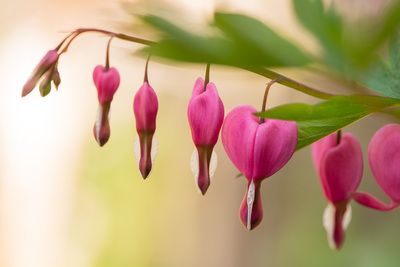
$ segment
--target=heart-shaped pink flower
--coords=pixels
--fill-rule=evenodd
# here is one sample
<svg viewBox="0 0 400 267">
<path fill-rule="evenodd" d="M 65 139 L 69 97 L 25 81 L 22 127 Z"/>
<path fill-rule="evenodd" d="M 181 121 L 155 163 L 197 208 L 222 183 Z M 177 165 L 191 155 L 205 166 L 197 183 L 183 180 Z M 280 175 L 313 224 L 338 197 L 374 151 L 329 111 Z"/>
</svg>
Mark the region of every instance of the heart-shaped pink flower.
<svg viewBox="0 0 400 267">
<path fill-rule="evenodd" d="M 343 244 L 345 236 L 345 230 L 349 223 L 351 218 L 351 208 L 348 203 L 350 199 L 350 193 L 356 190 L 361 181 L 363 170 L 363 157 L 361 148 L 359 143 L 355 136 L 347 132 L 343 136 L 334 133 L 316 142 L 312 146 L 312 153 L 314 164 L 320 180 L 325 196 L 329 202 L 328 206 L 325 210 L 323 218 L 324 225 L 326 229 L 329 243 L 332 248 L 340 249 Z"/>
<path fill-rule="evenodd" d="M 133 104 L 133 108 L 136 121 L 136 128 L 138 135 L 134 142 L 134 153 L 138 163 L 139 170 L 144 180 L 150 174 L 158 148 L 157 138 L 154 135 L 156 128 L 156 118 L 158 110 L 158 99 L 154 90 L 150 85 L 146 79 L 143 84 L 135 95 Z"/>
<path fill-rule="evenodd" d="M 110 107 L 113 97 L 119 86 L 120 81 L 120 77 L 118 71 L 114 68 L 107 68 L 99 65 L 94 68 L 93 74 L 93 79 L 97 90 L 98 96 L 99 105 L 97 118 L 93 130 L 96 140 L 100 146 L 103 146 L 108 140 L 110 136 L 109 115 Z"/>
<path fill-rule="evenodd" d="M 221 136 L 224 148 L 231 161 L 248 180 L 248 189 L 242 203 L 240 211 L 240 218 L 245 227 L 250 230 L 255 228 L 261 221 L 263 213 L 259 193 L 260 184 L 262 180 L 272 175 L 282 168 L 290 159 L 295 151 L 298 138 L 298 131 L 296 122 L 271 119 L 266 119 L 265 122 L 260 122 L 260 118 L 254 115 L 257 111 L 253 106 L 247 105 L 242 105 L 235 108 L 227 115 L 223 124 Z"/>
<path fill-rule="evenodd" d="M 223 122 L 224 114 L 224 106 L 218 94 L 216 86 L 210 82 L 205 87 L 203 78 L 198 78 L 195 84 L 192 92 L 192 96 L 189 102 L 187 113 L 193 140 L 197 151 L 194 151 L 191 164 L 193 173 L 194 172 L 196 185 L 203 195 L 205 194 L 210 184 L 210 180 L 216 168 L 216 155 L 213 148 L 217 142 L 219 133 Z"/>
<path fill-rule="evenodd" d="M 369 144 L 368 155 L 369 164 L 372 172 L 378 184 L 390 199 L 392 203 L 386 204 L 366 192 L 355 192 L 351 195 L 358 203 L 371 208 L 383 211 L 390 211 L 400 206 L 400 124 L 389 124 L 384 126 L 375 133 Z"/>
</svg>

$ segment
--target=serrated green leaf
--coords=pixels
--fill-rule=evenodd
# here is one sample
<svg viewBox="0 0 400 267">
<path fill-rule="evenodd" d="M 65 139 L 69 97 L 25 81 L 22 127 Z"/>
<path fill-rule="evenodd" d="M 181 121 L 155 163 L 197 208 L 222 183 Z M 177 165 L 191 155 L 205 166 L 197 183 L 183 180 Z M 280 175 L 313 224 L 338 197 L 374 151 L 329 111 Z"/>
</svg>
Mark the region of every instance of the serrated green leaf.
<svg viewBox="0 0 400 267">
<path fill-rule="evenodd" d="M 400 100 L 396 99 L 373 96 L 359 95 L 352 95 L 348 96 L 336 96 L 326 101 L 321 102 L 315 105 L 301 104 L 292 104 L 284 105 L 255 115 L 266 118 L 271 118 L 296 121 L 299 129 L 299 138 L 296 150 L 300 149 L 348 125 L 355 122 L 372 113 L 391 107 L 400 106 Z"/>
</svg>

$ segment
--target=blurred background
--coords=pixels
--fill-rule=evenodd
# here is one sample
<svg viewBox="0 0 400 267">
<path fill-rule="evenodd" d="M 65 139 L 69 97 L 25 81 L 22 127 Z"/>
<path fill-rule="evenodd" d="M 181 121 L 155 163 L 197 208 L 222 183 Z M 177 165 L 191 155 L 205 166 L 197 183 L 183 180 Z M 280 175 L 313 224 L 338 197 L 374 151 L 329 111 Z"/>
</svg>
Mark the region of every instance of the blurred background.
<svg viewBox="0 0 400 267">
<path fill-rule="evenodd" d="M 104 64 L 107 38 L 91 33 L 80 36 L 60 59 L 59 66 L 62 82 L 57 93 L 53 91 L 45 98 L 40 97 L 37 89 L 25 98 L 20 97 L 22 86 L 46 51 L 55 48 L 68 32 L 80 27 L 93 27 L 116 31 L 125 31 L 141 36 L 143 29 L 130 27 L 131 18 L 124 2 L 100 0 L 58 0 L 10 1 L 0 0 L 0 126 L 0 266 L 4 267 L 175 266 L 399 266 L 399 211 L 384 213 L 370 210 L 353 203 L 353 219 L 348 229 L 344 248 L 339 252 L 329 249 L 322 223 L 322 214 L 327 204 L 313 168 L 308 147 L 299 151 L 283 169 L 263 182 L 262 193 L 264 212 L 263 222 L 254 231 L 248 232 L 239 221 L 238 210 L 248 184 L 244 178 L 235 178 L 238 172 L 225 154 L 220 141 L 215 148 L 219 157 L 219 165 L 207 195 L 198 194 L 190 168 L 190 157 L 194 148 L 186 115 L 187 104 L 196 78 L 204 75 L 205 66 L 150 61 L 149 80 L 159 97 L 159 111 L 156 134 L 159 141 L 159 151 L 153 171 L 144 182 L 140 176 L 133 153 L 133 139 L 136 134 L 132 107 L 133 97 L 143 82 L 145 58 L 133 54 L 141 45 L 112 40 L 111 65 L 120 70 L 121 84 L 112 104 L 111 121 L 111 138 L 105 147 L 99 148 L 92 133 L 97 107 L 96 91 L 92 79 L 92 69 L 99 64 Z M 268 23 L 285 35 L 306 44 L 308 49 L 317 49 L 314 42 L 296 21 L 289 1 L 232 0 L 214 1 L 171 0 L 169 4 L 186 13 L 194 24 L 210 18 L 214 8 L 250 14 Z M 225 106 L 225 114 L 238 104 L 250 104 L 260 108 L 267 79 L 236 69 L 211 66 L 211 81 L 215 83 Z M 395 121 L 393 117 L 375 114 L 345 129 L 354 133 L 360 141 L 365 157 L 370 137 L 384 124 Z M 277 71 L 296 80 L 324 90 L 348 94 L 343 84 L 328 77 L 318 77 L 301 70 L 282 69 Z M 291 102 L 314 103 L 318 100 L 275 84 L 268 100 L 269 107 Z M 376 11 L 384 1 L 343 1 L 355 16 Z M 365 158 L 365 173 L 360 188 L 388 201 L 374 181 Z M 147 2 L 153 10 L 163 5 L 160 1 Z"/>
</svg>

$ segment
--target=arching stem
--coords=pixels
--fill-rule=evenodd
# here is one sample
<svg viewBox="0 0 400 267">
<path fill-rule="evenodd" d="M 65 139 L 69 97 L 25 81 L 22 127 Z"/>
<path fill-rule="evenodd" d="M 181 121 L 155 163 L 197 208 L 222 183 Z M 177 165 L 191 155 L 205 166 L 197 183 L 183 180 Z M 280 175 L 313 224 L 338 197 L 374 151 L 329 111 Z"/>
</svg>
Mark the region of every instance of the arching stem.
<svg viewBox="0 0 400 267">
<path fill-rule="evenodd" d="M 106 50 L 106 57 L 105 70 L 106 72 L 109 68 L 109 56 L 110 44 L 114 36 L 111 36 L 111 37 L 108 42 Z"/>
<path fill-rule="evenodd" d="M 278 77 L 267 83 L 267 84 L 264 95 L 263 99 L 262 108 L 261 112 L 264 112 L 266 109 L 266 104 L 268 96 L 268 95 L 270 88 L 272 85 L 273 84 L 280 81 L 280 79 L 282 78 Z M 260 118 L 259 123 L 260 124 L 264 123 L 265 122 L 265 118 Z"/>
</svg>

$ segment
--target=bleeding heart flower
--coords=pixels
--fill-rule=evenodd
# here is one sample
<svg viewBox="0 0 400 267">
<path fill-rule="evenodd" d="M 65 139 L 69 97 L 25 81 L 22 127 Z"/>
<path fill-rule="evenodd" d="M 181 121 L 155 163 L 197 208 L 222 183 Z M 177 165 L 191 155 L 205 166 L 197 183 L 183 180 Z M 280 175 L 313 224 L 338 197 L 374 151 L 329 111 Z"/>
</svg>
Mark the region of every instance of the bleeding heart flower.
<svg viewBox="0 0 400 267">
<path fill-rule="evenodd" d="M 217 163 L 217 158 L 213 148 L 217 142 L 219 133 L 221 128 L 224 116 L 224 106 L 213 83 L 207 83 L 206 87 L 203 78 L 198 78 L 195 84 L 192 92 L 192 96 L 189 102 L 187 113 L 192 135 L 192 138 L 196 148 L 192 155 L 191 164 L 193 173 L 195 177 L 196 185 L 203 195 L 205 194 L 210 184 L 210 180 L 214 173 Z"/>
<path fill-rule="evenodd" d="M 109 115 L 110 107 L 113 97 L 119 86 L 120 81 L 120 77 L 118 71 L 114 68 L 110 68 L 99 65 L 94 68 L 93 74 L 93 78 L 98 94 L 99 107 L 96 122 L 93 130 L 95 138 L 99 145 L 102 146 L 107 142 L 110 136 Z"/>
<path fill-rule="evenodd" d="M 368 154 L 369 164 L 373 174 L 378 184 L 390 199 L 392 203 L 386 204 L 366 192 L 355 192 L 351 194 L 354 200 L 363 205 L 371 208 L 383 211 L 390 211 L 400 206 L 400 124 L 388 124 L 377 131 L 371 140 L 369 145 Z"/>
<path fill-rule="evenodd" d="M 59 76 L 57 68 L 57 64 L 59 57 L 59 55 L 56 49 L 47 52 L 45 56 L 41 60 L 35 68 L 28 80 L 25 84 L 22 91 L 22 97 L 27 95 L 35 88 L 37 84 L 41 79 L 44 75 L 44 78 L 40 86 L 40 91 L 42 96 L 46 95 L 50 92 L 51 86 L 51 81 L 53 81 L 57 88 L 59 84 Z M 58 74 L 58 79 L 54 76 Z"/>
<path fill-rule="evenodd" d="M 356 138 L 351 133 L 346 133 L 342 136 L 334 133 L 316 142 L 312 145 L 312 153 L 314 164 L 320 180 L 325 196 L 329 202 L 328 206 L 325 210 L 323 218 L 324 225 L 326 229 L 329 243 L 332 248 L 340 249 L 343 244 L 345 236 L 345 231 L 351 219 L 351 208 L 348 202 L 350 201 L 350 193 L 356 190 L 361 181 L 363 170 L 363 157 L 360 145 Z"/>
<path fill-rule="evenodd" d="M 239 215 L 243 224 L 247 229 L 252 230 L 261 222 L 263 214 L 260 193 L 260 189 L 261 181 L 277 172 L 289 161 L 296 149 L 298 137 L 298 130 L 296 122 L 270 119 L 261 120 L 253 114 L 257 112 L 255 108 L 249 105 L 242 105 L 235 108 L 227 115 L 223 124 L 221 138 L 226 152 L 232 162 L 238 169 L 248 180 L 248 188 L 240 209 Z"/>
<path fill-rule="evenodd" d="M 147 74 L 144 83 L 135 95 L 133 105 L 136 122 L 136 129 L 138 134 L 134 141 L 134 153 L 138 163 L 139 170 L 144 180 L 148 176 L 151 171 L 158 148 L 158 143 L 156 138 L 154 135 L 156 128 L 156 119 L 158 108 L 158 101 L 156 93 L 147 81 Z"/>
</svg>

